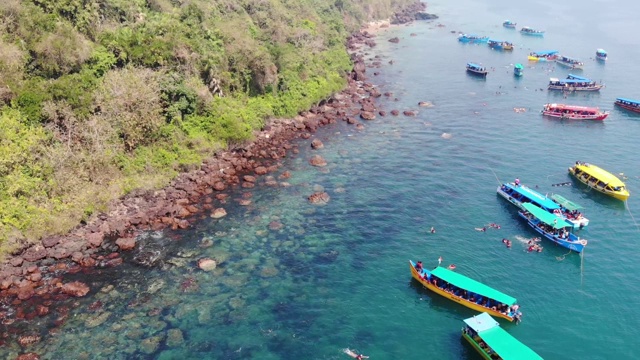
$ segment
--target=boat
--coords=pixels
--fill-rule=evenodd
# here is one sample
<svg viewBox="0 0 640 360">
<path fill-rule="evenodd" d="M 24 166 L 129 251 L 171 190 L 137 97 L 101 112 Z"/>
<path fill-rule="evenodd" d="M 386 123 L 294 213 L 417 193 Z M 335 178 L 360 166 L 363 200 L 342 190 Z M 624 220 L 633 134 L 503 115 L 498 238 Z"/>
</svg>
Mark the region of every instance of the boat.
<svg viewBox="0 0 640 360">
<path fill-rule="evenodd" d="M 485 67 L 482 66 L 478 64 L 472 63 L 467 63 L 466 68 L 467 72 L 478 75 L 482 76 L 486 76 L 488 72 Z"/>
<path fill-rule="evenodd" d="M 558 104 L 546 104 L 542 111 L 542 115 L 563 119 L 586 120 L 604 120 L 609 115 L 609 111 L 601 111 L 596 107 L 588 107 L 572 105 Z"/>
<path fill-rule="evenodd" d="M 569 173 L 576 177 L 581 182 L 597 191 L 623 201 L 627 200 L 630 194 L 625 185 L 619 178 L 607 171 L 595 165 L 577 161 L 576 164 L 568 169 Z"/>
<path fill-rule="evenodd" d="M 565 56 L 558 56 L 555 61 L 559 64 L 563 66 L 567 67 L 571 69 L 583 69 L 584 65 L 585 64 L 581 61 L 577 59 Z"/>
<path fill-rule="evenodd" d="M 572 232 L 573 228 L 572 224 L 563 220 L 541 208 L 531 203 L 523 203 L 524 210 L 519 211 L 519 216 L 526 220 L 529 226 L 539 233 L 545 238 L 559 245 L 575 252 L 582 253 L 589 241 L 581 238 Z"/>
<path fill-rule="evenodd" d="M 562 202 L 556 200 L 552 197 L 550 198 L 522 184 L 510 183 L 502 183 L 497 190 L 498 194 L 517 207 L 521 210 L 524 210 L 523 204 L 528 203 L 532 203 L 550 214 L 554 215 L 559 219 L 570 223 L 573 228 L 585 228 L 589 223 L 589 219 L 585 217 L 578 210 L 582 208 L 576 204 L 571 202 L 564 198 L 562 198 Z M 558 200 L 562 197 L 557 194 Z"/>
<path fill-rule="evenodd" d="M 428 289 L 444 297 L 471 309 L 481 312 L 486 312 L 496 317 L 502 318 L 511 321 L 520 321 L 521 315 L 516 299 L 479 282 L 444 267 L 438 266 L 430 271 L 415 263 L 409 259 L 410 268 L 413 278 L 415 279 Z"/>
<path fill-rule="evenodd" d="M 551 61 L 555 60 L 558 56 L 559 51 L 553 50 L 550 51 L 531 52 L 528 57 L 529 62 L 530 61 L 536 61 L 540 62 Z"/>
<path fill-rule="evenodd" d="M 615 105 L 619 106 L 627 110 L 629 110 L 635 112 L 640 113 L 640 101 L 628 99 L 626 98 L 617 98 L 615 102 Z"/>
<path fill-rule="evenodd" d="M 523 72 L 524 68 L 523 68 L 522 64 L 518 63 L 514 65 L 514 75 L 518 77 L 519 77 L 523 76 Z"/>
<path fill-rule="evenodd" d="M 608 56 L 607 52 L 603 49 L 597 49 L 596 52 L 596 59 L 600 61 L 606 61 Z"/>
<path fill-rule="evenodd" d="M 521 27 L 520 33 L 525 35 L 538 36 L 544 36 L 545 31 L 541 30 L 536 30 L 532 28 L 526 26 L 522 28 Z"/>
<path fill-rule="evenodd" d="M 540 360 L 544 359 L 534 351 L 519 341 L 514 337 L 500 327 L 499 323 L 487 313 L 485 312 L 464 320 L 464 326 L 462 330 L 462 337 L 470 343 L 474 348 L 484 359 L 489 360 L 501 359 L 504 360 Z"/>
<path fill-rule="evenodd" d="M 489 38 L 486 36 L 483 37 L 471 34 L 460 34 L 457 39 L 461 42 L 480 43 L 484 43 L 488 42 Z"/>
<path fill-rule="evenodd" d="M 596 82 L 590 79 L 571 74 L 569 74 L 566 79 L 550 78 L 548 88 L 550 90 L 575 91 L 598 91 L 604 87 L 604 84 Z"/>
<path fill-rule="evenodd" d="M 507 28 L 514 29 L 516 28 L 516 23 L 509 20 L 505 20 L 503 23 L 503 26 Z"/>
<path fill-rule="evenodd" d="M 488 42 L 489 47 L 499 50 L 513 50 L 513 43 L 506 41 L 497 40 L 489 39 Z"/>
</svg>

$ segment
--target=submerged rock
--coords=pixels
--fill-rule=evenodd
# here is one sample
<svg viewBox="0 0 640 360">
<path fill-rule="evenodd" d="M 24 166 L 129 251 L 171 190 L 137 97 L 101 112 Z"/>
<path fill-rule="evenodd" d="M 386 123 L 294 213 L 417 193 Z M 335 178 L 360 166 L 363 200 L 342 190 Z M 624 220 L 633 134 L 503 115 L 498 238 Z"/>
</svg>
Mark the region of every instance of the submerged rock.
<svg viewBox="0 0 640 360">
<path fill-rule="evenodd" d="M 217 264 L 215 260 L 208 258 L 203 258 L 198 261 L 198 266 L 201 270 L 206 271 L 213 271 L 217 266 Z"/>
<path fill-rule="evenodd" d="M 321 204 L 326 204 L 329 202 L 330 198 L 329 194 L 325 192 L 316 192 L 308 197 L 308 201 L 312 204 L 323 205 Z"/>
<path fill-rule="evenodd" d="M 88 318 L 85 322 L 85 326 L 88 328 L 93 328 L 98 326 L 102 324 L 107 321 L 107 319 L 111 316 L 111 312 L 104 312 L 96 316 Z"/>
<path fill-rule="evenodd" d="M 215 208 L 217 209 L 213 210 L 210 216 L 213 218 L 221 218 L 227 215 L 227 213 L 225 209 L 223 208 Z"/>
<path fill-rule="evenodd" d="M 319 155 L 314 155 L 309 161 L 312 166 L 322 167 L 327 165 L 327 164 L 326 160 Z"/>
<path fill-rule="evenodd" d="M 182 331 L 179 329 L 171 329 L 167 331 L 167 336 L 166 345 L 169 347 L 176 347 L 182 345 L 184 342 L 184 337 Z"/>
</svg>

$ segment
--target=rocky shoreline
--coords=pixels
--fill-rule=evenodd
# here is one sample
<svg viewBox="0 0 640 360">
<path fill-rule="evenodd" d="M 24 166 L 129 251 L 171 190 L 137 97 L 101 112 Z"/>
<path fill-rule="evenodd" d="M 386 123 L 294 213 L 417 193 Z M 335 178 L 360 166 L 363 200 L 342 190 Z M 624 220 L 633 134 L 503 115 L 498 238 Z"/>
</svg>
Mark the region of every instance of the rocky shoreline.
<svg viewBox="0 0 640 360">
<path fill-rule="evenodd" d="M 199 169 L 179 175 L 167 188 L 150 191 L 135 191 L 110 206 L 110 212 L 98 216 L 63 236 L 50 236 L 7 259 L 0 267 L 0 347 L 15 341 L 26 351 L 30 345 L 42 341 L 39 335 L 23 333 L 25 321 L 54 315 L 56 329 L 63 325 L 70 310 L 68 306 L 59 304 L 96 291 L 83 282 L 65 280 L 66 275 L 82 272 L 86 274 L 118 266 L 124 263 L 123 253 L 135 249 L 138 234 L 148 231 L 157 231 L 169 228 L 176 230 L 189 228 L 193 223 L 207 217 L 220 218 L 226 215 L 225 204 L 236 200 L 240 206 L 250 204 L 251 198 L 231 199 L 228 192 L 238 188 L 249 189 L 258 186 L 286 186 L 286 180 L 290 175 L 286 170 L 276 178 L 272 174 L 282 167 L 282 159 L 299 151 L 295 139 L 311 139 L 318 128 L 343 121 L 359 129 L 365 128 L 363 122 L 388 115 L 385 111 L 377 109 L 375 99 L 383 95 L 370 83 L 366 82 L 366 69 L 380 67 L 382 63 L 376 59 L 367 65 L 361 49 L 375 46 L 374 35 L 364 31 L 352 35 L 346 40 L 354 63 L 345 89 L 292 119 L 272 119 L 250 144 L 219 152 L 202 164 Z M 396 23 L 406 23 L 422 18 L 426 5 L 419 2 L 397 14 L 393 19 Z M 307 194 L 311 204 L 323 204 L 330 201 L 329 195 L 323 192 Z M 211 259 L 199 259 L 198 266 L 205 271 L 216 263 Z M 324 166 L 327 162 L 317 154 L 308 161 L 315 166 Z M 416 114 L 411 110 L 401 111 L 394 109 L 390 114 L 410 116 Z M 17 357 L 22 360 L 40 358 L 36 353 L 26 353 Z M 144 257 L 134 257 L 133 261 L 145 266 L 151 259 Z M 309 145 L 315 149 L 323 148 L 320 139 L 313 139 Z"/>
</svg>

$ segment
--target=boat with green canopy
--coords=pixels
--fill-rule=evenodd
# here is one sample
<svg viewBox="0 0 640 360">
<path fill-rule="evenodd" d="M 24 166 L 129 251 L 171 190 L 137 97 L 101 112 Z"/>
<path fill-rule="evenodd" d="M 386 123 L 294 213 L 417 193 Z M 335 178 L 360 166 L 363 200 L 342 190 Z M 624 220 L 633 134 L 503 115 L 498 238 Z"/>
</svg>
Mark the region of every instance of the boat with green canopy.
<svg viewBox="0 0 640 360">
<path fill-rule="evenodd" d="M 464 320 L 465 325 L 462 330 L 462 335 L 484 359 L 491 360 L 539 360 L 543 359 L 542 357 L 500 327 L 498 322 L 486 312 Z"/>
<path fill-rule="evenodd" d="M 531 203 L 522 203 L 524 210 L 519 211 L 519 215 L 528 222 L 529 226 L 546 238 L 561 246 L 576 252 L 581 253 L 587 245 L 587 240 L 581 238 L 573 233 L 573 224 L 553 214 L 546 211 Z"/>
<path fill-rule="evenodd" d="M 560 206 L 560 211 L 567 221 L 573 224 L 574 228 L 583 228 L 589 225 L 589 219 L 583 216 L 582 211 L 583 207 L 569 200 L 558 194 L 553 194 L 549 197 Z"/>
<path fill-rule="evenodd" d="M 415 263 L 409 259 L 412 276 L 425 287 L 439 295 L 443 296 L 464 306 L 480 312 L 487 312 L 494 316 L 506 319 L 510 321 L 519 321 L 521 316 L 519 309 L 519 305 L 516 304 L 517 300 L 513 297 L 503 293 L 477 281 L 455 272 L 444 267 L 438 266 L 430 271 L 422 267 L 422 262 Z"/>
</svg>

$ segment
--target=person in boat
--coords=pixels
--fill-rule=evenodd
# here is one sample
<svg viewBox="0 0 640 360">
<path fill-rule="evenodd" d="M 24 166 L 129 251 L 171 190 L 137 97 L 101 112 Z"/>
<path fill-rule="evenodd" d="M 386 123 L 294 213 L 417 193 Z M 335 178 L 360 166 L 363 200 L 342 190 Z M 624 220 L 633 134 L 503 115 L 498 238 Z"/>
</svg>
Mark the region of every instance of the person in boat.
<svg viewBox="0 0 640 360">
<path fill-rule="evenodd" d="M 423 269 L 423 266 L 422 261 L 418 261 L 415 266 L 415 269 L 419 272 L 417 273 L 421 273 Z"/>
<path fill-rule="evenodd" d="M 520 181 L 519 178 L 516 178 L 514 182 L 516 186 L 519 186 L 520 185 Z"/>
</svg>

